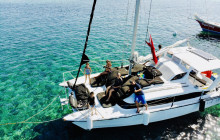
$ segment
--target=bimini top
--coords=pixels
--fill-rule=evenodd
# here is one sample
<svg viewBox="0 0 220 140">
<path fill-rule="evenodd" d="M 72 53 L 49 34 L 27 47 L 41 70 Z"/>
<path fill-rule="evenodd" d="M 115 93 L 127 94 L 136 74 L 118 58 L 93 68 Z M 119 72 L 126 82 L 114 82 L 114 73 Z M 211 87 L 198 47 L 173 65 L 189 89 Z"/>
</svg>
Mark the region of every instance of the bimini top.
<svg viewBox="0 0 220 140">
<path fill-rule="evenodd" d="M 158 69 L 161 73 L 162 71 L 162 76 L 165 80 L 169 81 L 175 76 L 179 74 L 187 72 L 187 70 L 182 67 L 179 66 L 179 65 L 172 61 L 168 61 L 168 60 L 164 58 L 160 58 L 159 61 L 160 62 L 158 66 L 155 67 Z"/>
<path fill-rule="evenodd" d="M 189 47 L 191 48 L 185 47 L 177 47 L 179 48 L 174 48 L 169 51 L 172 52 L 174 56 L 175 57 L 182 60 L 183 62 L 192 67 L 198 71 L 201 72 L 210 70 L 219 69 L 220 67 L 220 60 L 214 56 L 201 50 L 195 48 Z"/>
</svg>

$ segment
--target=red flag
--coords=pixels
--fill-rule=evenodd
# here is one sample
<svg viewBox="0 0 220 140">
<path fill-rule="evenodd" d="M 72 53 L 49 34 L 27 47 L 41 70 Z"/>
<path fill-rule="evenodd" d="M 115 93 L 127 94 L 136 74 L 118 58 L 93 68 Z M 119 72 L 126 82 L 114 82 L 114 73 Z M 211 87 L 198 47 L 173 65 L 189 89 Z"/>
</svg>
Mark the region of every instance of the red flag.
<svg viewBox="0 0 220 140">
<path fill-rule="evenodd" d="M 151 35 L 150 34 L 149 42 L 146 41 L 146 42 L 151 49 L 151 54 L 152 52 L 153 59 L 156 65 L 158 61 L 158 60 L 156 56 L 155 49 Z"/>
<path fill-rule="evenodd" d="M 203 71 L 205 72 L 201 72 L 201 73 L 206 75 L 206 77 L 211 78 L 213 72 L 211 71 Z"/>
</svg>

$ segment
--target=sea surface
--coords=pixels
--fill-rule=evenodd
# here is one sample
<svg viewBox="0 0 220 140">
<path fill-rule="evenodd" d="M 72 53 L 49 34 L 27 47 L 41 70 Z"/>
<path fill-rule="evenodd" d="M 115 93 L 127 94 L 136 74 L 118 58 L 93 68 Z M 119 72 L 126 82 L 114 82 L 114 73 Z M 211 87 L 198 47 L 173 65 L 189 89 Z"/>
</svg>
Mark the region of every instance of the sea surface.
<svg viewBox="0 0 220 140">
<path fill-rule="evenodd" d="M 198 112 L 170 120 L 151 124 L 148 126 L 136 126 L 116 128 L 97 129 L 90 131 L 86 131 L 68 122 L 63 122 L 61 118 L 72 111 L 65 106 L 62 111 L 57 95 L 64 95 L 64 89 L 58 85 L 63 81 L 63 73 L 67 71 L 77 70 L 80 62 L 86 36 L 93 0 L 67 0 L 63 1 L 59 0 L 54 1 L 50 0 L 29 1 L 25 0 L 17 0 L 6 1 L 0 0 L 0 124 L 22 122 L 26 120 L 29 122 L 38 122 L 51 121 L 43 123 L 22 123 L 16 124 L 0 125 L 0 139 L 107 139 L 159 139 L 220 139 L 220 104 L 205 110 L 205 112 Z M 150 0 L 141 0 L 139 23 L 138 29 L 136 50 L 141 55 L 146 55 L 150 53 L 149 47 L 145 43 L 145 39 L 147 34 L 147 28 L 153 39 L 155 46 L 159 44 L 163 46 L 167 46 L 172 44 L 179 40 L 190 38 L 190 44 L 194 47 L 199 48 L 210 53 L 219 58 L 220 58 L 220 39 L 212 36 L 203 34 L 199 25 L 196 21 L 192 19 L 195 13 L 211 21 L 220 23 L 220 0 L 153 0 L 151 9 L 149 27 L 147 24 L 149 16 L 150 4 Z M 130 49 L 132 37 L 135 0 L 97 0 L 97 3 L 93 20 L 86 53 L 91 60 L 90 65 L 94 72 L 101 72 L 106 59 L 113 60 L 113 65 L 114 66 L 122 65 L 120 61 L 114 61 L 115 60 L 123 60 L 125 65 L 130 55 Z M 65 79 L 70 79 L 71 75 L 67 73 Z M 71 72 L 75 76 L 76 72 Z"/>
</svg>

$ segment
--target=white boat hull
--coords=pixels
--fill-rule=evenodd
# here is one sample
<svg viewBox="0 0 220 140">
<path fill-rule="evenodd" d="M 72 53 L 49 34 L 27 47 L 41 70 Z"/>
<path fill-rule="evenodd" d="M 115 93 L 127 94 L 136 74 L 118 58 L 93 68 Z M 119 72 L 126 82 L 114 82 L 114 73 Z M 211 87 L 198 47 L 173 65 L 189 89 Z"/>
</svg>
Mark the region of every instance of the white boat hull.
<svg viewBox="0 0 220 140">
<path fill-rule="evenodd" d="M 127 126 L 138 125 L 147 125 L 150 123 L 161 121 L 174 118 L 177 117 L 182 116 L 195 112 L 199 111 L 200 104 L 199 100 L 198 102 L 186 105 L 180 106 L 171 107 L 168 109 L 161 110 L 157 111 L 143 111 L 139 114 L 131 115 L 131 116 L 108 119 L 96 120 L 93 121 L 92 118 L 88 118 L 87 121 L 73 121 L 72 123 L 84 129 L 88 130 L 96 128 L 100 128 L 117 127 Z M 205 101 L 205 108 L 207 108 L 215 105 L 220 103 L 220 95 L 218 95 L 218 96 L 206 98 Z"/>
<path fill-rule="evenodd" d="M 165 83 L 155 84 L 149 85 L 142 88 L 146 100 L 149 104 L 148 110 L 146 111 L 143 109 L 139 114 L 135 113 L 137 109 L 130 105 L 134 103 L 134 94 L 129 95 L 128 97 L 124 98 L 122 102 L 118 102 L 116 105 L 108 107 L 104 107 L 98 99 L 98 95 L 106 90 L 106 86 L 98 87 L 93 87 L 89 84 L 85 84 L 89 91 L 93 91 L 95 96 L 95 107 L 98 111 L 98 115 L 90 116 L 89 110 L 85 110 L 77 111 L 68 115 L 63 118 L 65 120 L 70 121 L 74 124 L 84 129 L 89 130 L 96 128 L 100 128 L 117 127 L 137 125 L 147 125 L 150 123 L 157 122 L 177 117 L 182 116 L 195 112 L 199 111 L 200 108 L 204 109 L 215 105 L 220 103 L 220 78 L 217 73 L 211 76 L 215 76 L 213 81 L 200 73 L 203 72 L 212 69 L 210 70 L 220 69 L 220 60 L 214 57 L 209 57 L 213 59 L 208 61 L 207 60 L 206 53 L 202 53 L 194 48 L 190 47 L 190 52 L 188 47 L 183 47 L 174 49 L 168 51 L 172 56 L 171 58 L 165 55 L 159 59 L 159 65 L 154 66 L 162 73 L 161 80 Z M 85 82 L 84 76 L 78 78 L 78 84 Z M 198 71 L 197 75 L 191 75 L 194 69 Z M 200 99 L 204 99 L 205 103 L 204 107 L 202 104 Z M 147 66 L 151 66 L 151 63 L 148 63 Z M 75 79 L 69 81 L 73 83 Z M 181 77 L 182 73 L 186 76 Z M 95 74 L 91 77 L 97 75 L 99 74 Z M 196 53 L 201 53 L 199 55 Z M 191 60 L 193 57 L 193 61 Z"/>
</svg>

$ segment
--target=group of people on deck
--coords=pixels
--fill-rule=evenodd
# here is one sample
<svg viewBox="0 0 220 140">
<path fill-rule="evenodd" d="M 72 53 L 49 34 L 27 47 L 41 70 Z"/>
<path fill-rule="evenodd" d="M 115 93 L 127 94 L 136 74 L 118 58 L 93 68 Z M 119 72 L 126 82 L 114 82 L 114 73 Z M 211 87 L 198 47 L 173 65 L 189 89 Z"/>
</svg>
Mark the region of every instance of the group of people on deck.
<svg viewBox="0 0 220 140">
<path fill-rule="evenodd" d="M 130 81 L 132 90 L 133 90 L 135 95 L 134 100 L 134 101 L 136 105 L 137 109 L 136 113 L 139 113 L 140 111 L 139 106 L 139 102 L 140 102 L 145 105 L 147 111 L 148 106 L 145 98 L 144 93 L 142 90 L 140 85 L 134 81 Z M 116 76 L 115 81 L 113 85 L 107 87 L 106 90 L 106 96 L 108 96 L 106 102 L 110 102 L 109 101 L 111 97 L 113 92 L 117 92 L 121 87 L 123 83 L 123 79 L 121 78 L 121 74 L 119 73 L 117 73 L 117 78 Z M 112 67 L 111 61 L 107 60 L 106 61 L 106 66 L 104 66 L 105 70 L 105 71 L 99 74 L 98 76 L 94 77 L 96 79 L 103 75 L 107 74 L 111 72 L 111 65 Z M 86 67 L 84 68 L 85 82 L 85 84 L 88 76 L 89 82 L 91 85 L 90 75 L 92 72 L 92 70 L 88 63 L 86 63 Z M 89 98 L 88 102 L 88 106 L 90 105 L 92 108 L 93 110 L 95 103 L 94 93 L 92 93 Z M 162 46 L 160 45 L 158 45 L 159 51 L 161 50 Z M 157 58 L 159 61 L 160 56 L 158 56 Z"/>
<path fill-rule="evenodd" d="M 146 101 L 144 93 L 142 90 L 140 85 L 134 81 L 130 80 L 132 81 L 129 81 L 131 85 L 131 87 L 129 91 L 133 91 L 135 95 L 134 100 L 134 101 L 136 105 L 137 109 L 136 113 L 139 113 L 140 111 L 139 106 L 139 102 L 140 102 L 146 107 L 146 111 L 148 108 L 147 101 Z M 117 78 L 116 76 L 115 81 L 113 85 L 107 87 L 106 89 L 105 96 L 107 96 L 107 98 L 106 102 L 109 102 L 110 99 L 113 93 L 113 92 L 117 92 L 122 86 L 123 82 L 123 80 L 121 77 L 121 73 L 117 73 Z M 90 115 L 93 115 L 93 111 L 95 108 L 95 112 L 97 115 L 95 107 L 95 101 L 94 92 L 91 92 L 89 97 L 88 98 L 88 105 L 87 103 L 88 108 L 91 108 L 92 114 Z M 106 66 L 104 66 L 105 70 L 105 71 L 99 74 L 98 76 L 94 77 L 96 79 L 103 75 L 105 75 L 111 73 L 111 65 L 112 67 L 111 61 L 107 60 L 106 61 Z M 88 61 L 84 69 L 85 80 L 85 84 L 88 76 L 89 82 L 91 85 L 91 81 L 90 76 L 92 72 L 91 66 L 90 68 Z M 160 44 L 158 47 L 160 52 L 162 47 Z M 162 56 L 157 56 L 158 61 L 159 59 Z M 68 86 L 69 88 L 69 85 L 67 81 Z M 145 66 L 145 63 L 144 64 Z"/>
<path fill-rule="evenodd" d="M 141 88 L 141 86 L 134 81 L 130 81 L 131 85 L 132 85 L 131 87 L 134 91 L 135 96 L 134 101 L 136 105 L 137 109 L 136 113 L 139 113 L 140 112 L 139 107 L 139 102 L 140 102 L 145 105 L 147 111 L 148 106 L 146 101 L 145 98 L 144 93 Z M 121 75 L 122 74 L 118 73 L 116 79 L 115 78 L 115 82 L 112 86 L 108 86 L 106 91 L 106 95 L 108 95 L 108 97 L 106 101 L 107 102 L 108 102 L 112 94 L 112 92 L 117 92 L 121 87 L 123 83 L 123 78 L 122 80 Z M 109 96 L 108 94 L 109 92 Z"/>
<path fill-rule="evenodd" d="M 94 77 L 96 79 L 100 77 L 102 75 L 109 74 L 107 73 L 111 72 L 111 67 L 112 65 L 110 60 L 106 60 L 106 66 L 104 66 L 105 70 L 105 71 L 99 74 L 98 76 Z M 90 73 L 91 75 L 92 71 L 91 67 L 90 67 L 88 62 L 87 61 L 85 68 L 84 68 L 85 82 L 85 84 L 88 76 L 89 82 L 91 85 Z"/>
<path fill-rule="evenodd" d="M 140 85 L 138 84 L 134 81 L 130 81 L 131 84 L 134 91 L 135 95 L 134 101 L 137 107 L 137 111 L 135 112 L 139 113 L 140 112 L 139 107 L 139 102 L 141 102 L 145 105 L 146 109 L 146 111 L 148 106 L 145 98 L 145 97 Z M 117 78 L 116 76 L 115 81 L 113 85 L 107 87 L 106 90 L 106 96 L 108 96 L 106 102 L 110 102 L 109 101 L 111 97 L 113 92 L 117 92 L 121 87 L 123 83 L 123 79 L 121 77 L 121 73 L 117 73 Z M 98 76 L 94 77 L 96 79 L 102 75 L 109 74 L 107 73 L 111 72 L 111 65 L 112 67 L 111 61 L 107 60 L 106 62 L 105 71 L 99 74 Z M 89 81 L 91 84 L 90 79 L 90 75 L 92 71 L 91 66 L 90 68 L 89 63 L 86 63 L 86 67 L 84 68 L 85 80 L 86 83 L 87 77 L 89 78 Z M 95 104 L 95 102 L 94 93 L 92 93 L 89 98 L 88 103 L 88 108 L 90 105 L 91 109 L 93 110 Z M 92 110 L 92 114 L 93 114 L 93 112 Z"/>
<path fill-rule="evenodd" d="M 147 111 L 148 106 L 146 101 L 145 99 L 144 92 L 142 90 L 140 85 L 134 81 L 130 81 L 131 85 L 132 85 L 131 87 L 135 94 L 134 101 L 136 105 L 137 109 L 136 113 L 139 113 L 140 111 L 139 106 L 139 102 L 143 102 L 141 103 L 145 105 Z M 119 73 L 117 73 L 117 78 L 116 76 L 115 81 L 113 85 L 107 87 L 106 90 L 106 96 L 108 96 L 106 102 L 110 102 L 109 101 L 111 97 L 113 92 L 117 92 L 121 87 L 123 83 L 123 79 L 121 78 L 121 74 Z M 107 60 L 106 61 L 106 66 L 104 66 L 105 70 L 105 71 L 99 74 L 98 76 L 94 77 L 96 79 L 101 76 L 107 74 L 111 72 L 111 65 L 112 67 L 111 61 Z M 89 83 L 91 84 L 90 75 L 92 72 L 92 70 L 88 63 L 86 63 L 86 66 L 84 70 L 85 80 L 85 84 L 88 76 L 89 79 Z M 89 101 L 88 105 L 90 105 L 93 109 L 95 104 L 94 99 L 94 93 L 91 93 L 93 94 L 89 97 Z M 161 50 L 162 46 L 160 45 L 158 45 L 159 52 Z M 160 60 L 158 59 L 162 56 L 158 56 L 157 59 Z"/>
</svg>

